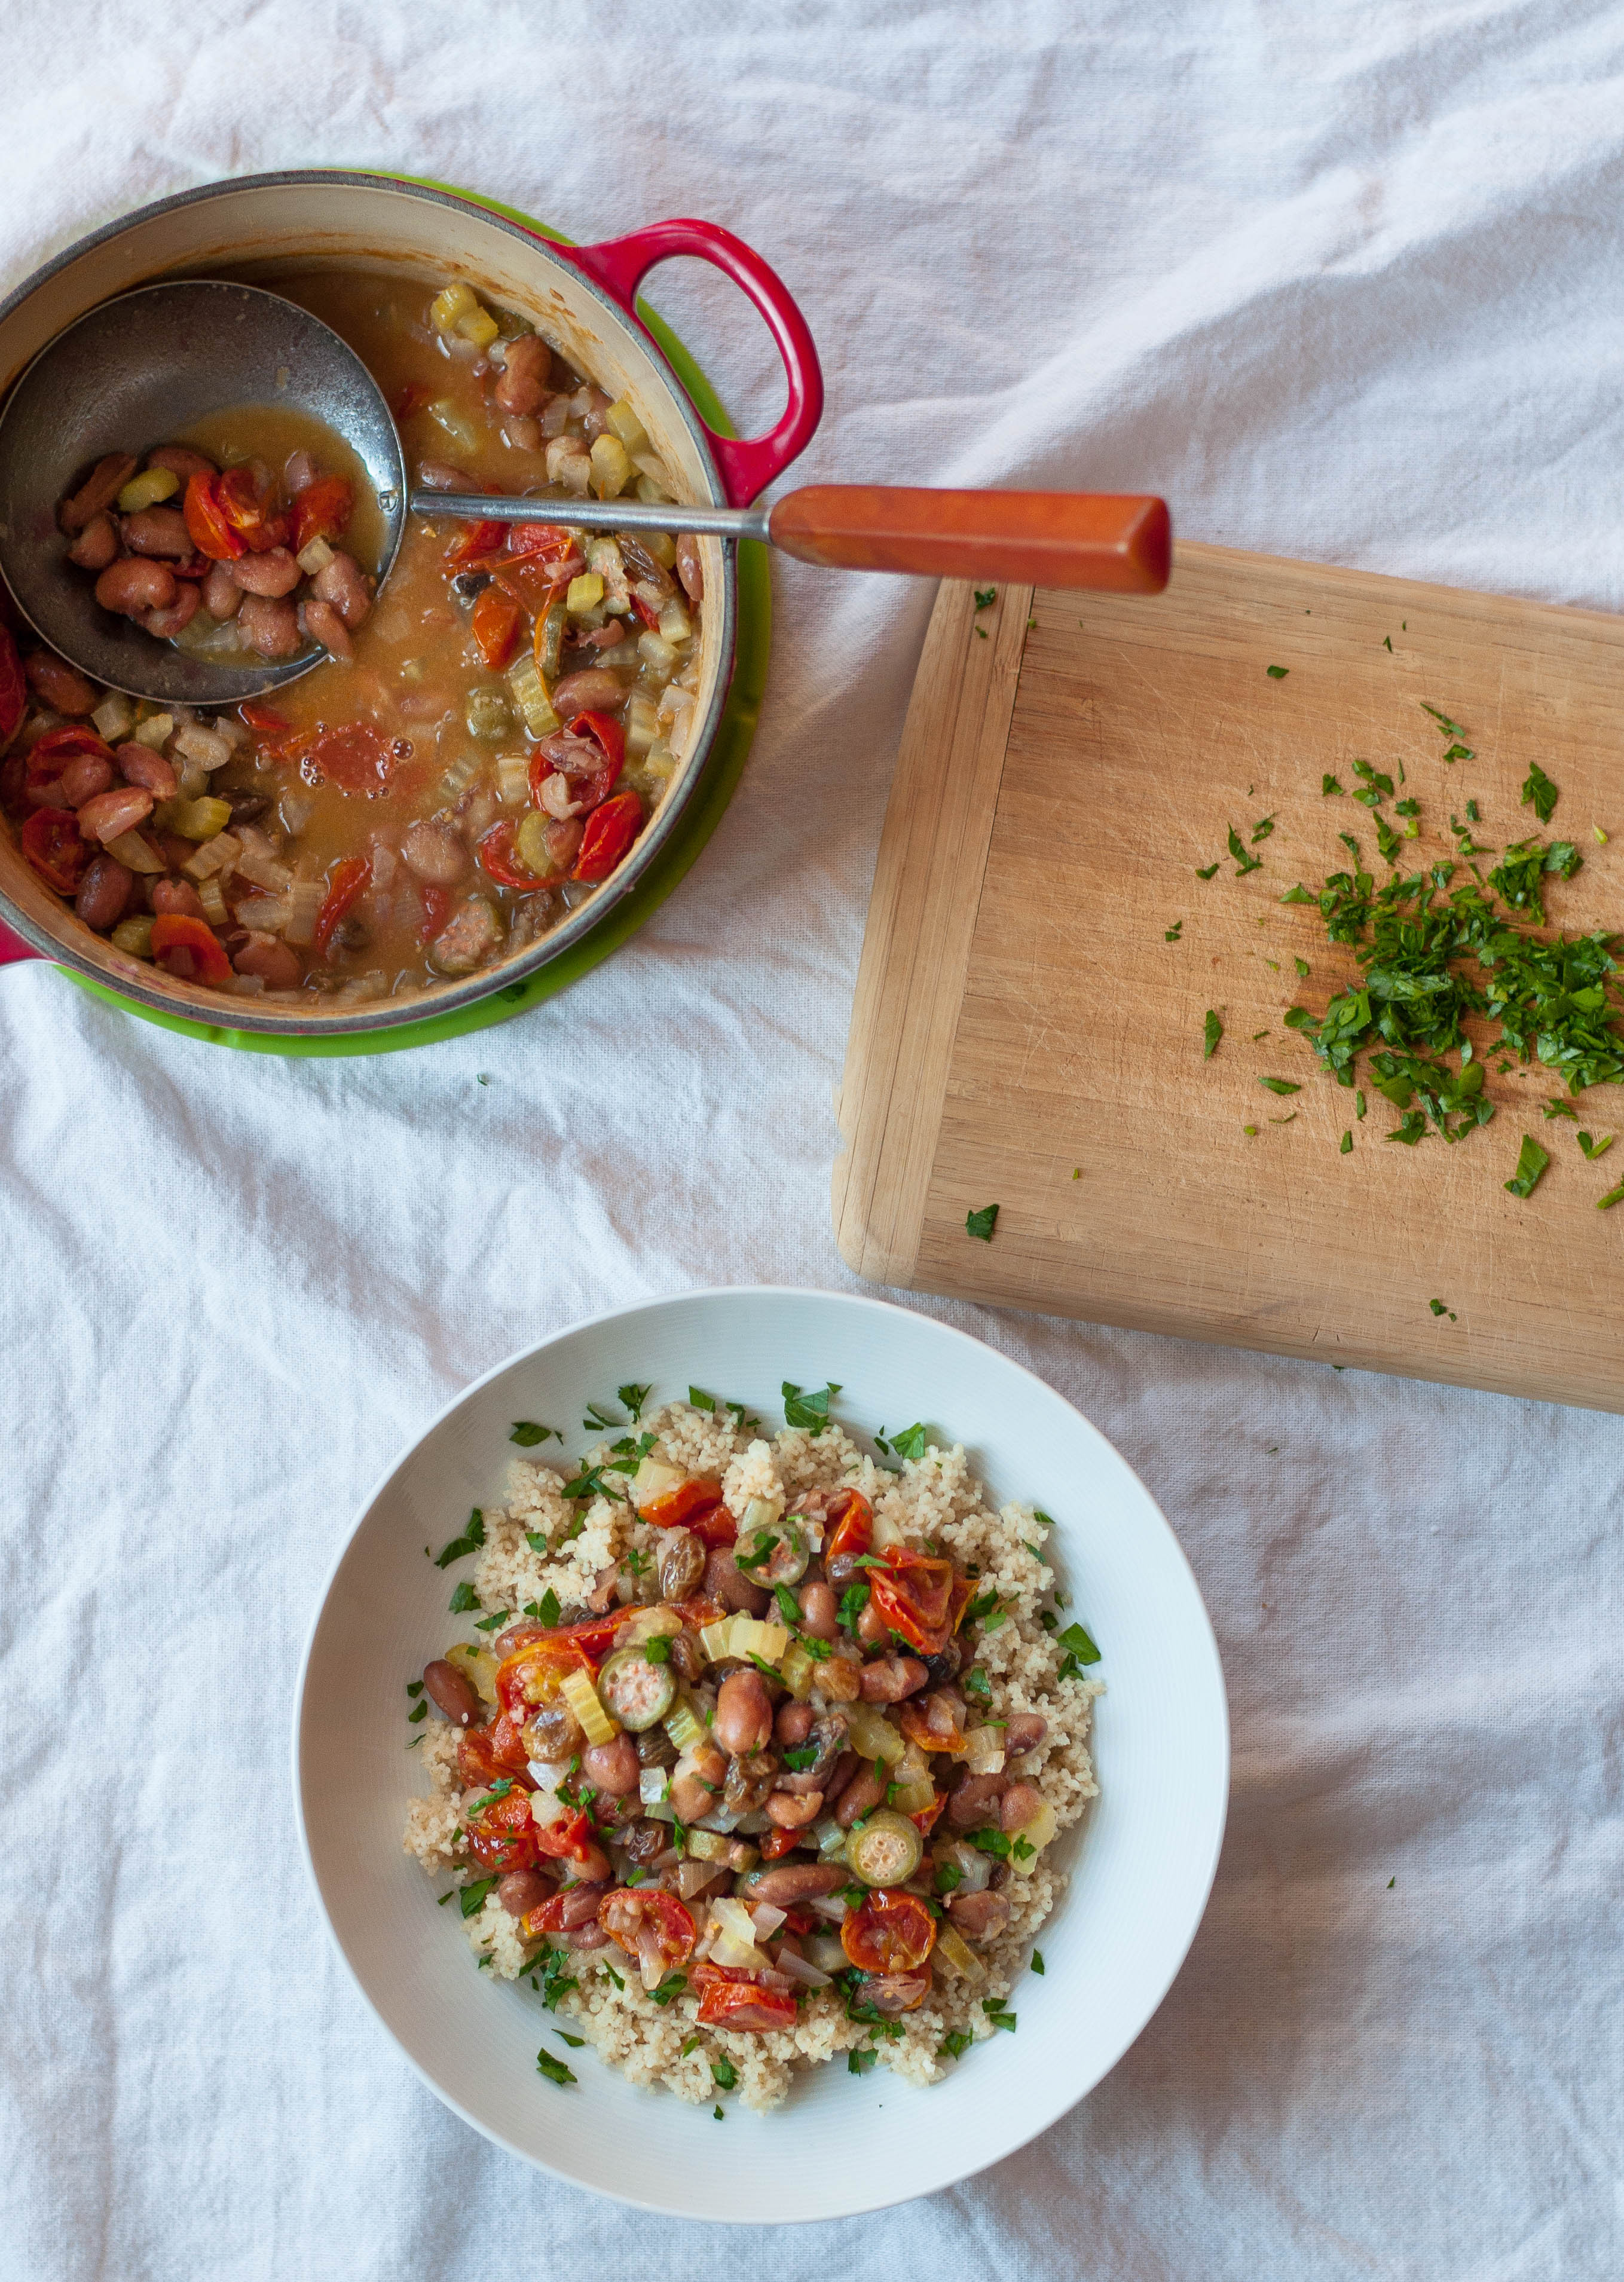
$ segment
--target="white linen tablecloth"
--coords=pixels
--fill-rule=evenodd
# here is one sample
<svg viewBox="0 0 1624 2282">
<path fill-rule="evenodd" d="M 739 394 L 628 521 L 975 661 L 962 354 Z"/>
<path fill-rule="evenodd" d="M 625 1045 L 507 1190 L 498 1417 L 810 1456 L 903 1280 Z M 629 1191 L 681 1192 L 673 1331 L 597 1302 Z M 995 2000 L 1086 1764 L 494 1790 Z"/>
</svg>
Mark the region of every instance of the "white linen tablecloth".
<svg viewBox="0 0 1624 2282">
<path fill-rule="evenodd" d="M 466 1041 L 370 1060 L 284 1060 L 206 1049 L 108 1010 L 39 966 L 0 975 L 0 1305 L 4 1310 L 0 1657 L 8 1894 L 0 1972 L 0 2274 L 21 2277 L 386 2277 L 646 2270 L 867 2278 L 995 2267 L 1004 2278 L 1539 2278 L 1618 2271 L 1624 2251 L 1619 1898 L 1624 1836 L 1620 1427 L 1610 1418 L 1048 1321 L 946 1311 L 1050 1378 L 1116 1441 L 1169 1513 L 1214 1612 L 1234 1708 L 1234 1810 L 1210 1913 L 1170 1997 L 1112 2078 L 1030 2149 L 958 2191 L 866 2221 L 781 2235 L 676 2228 L 556 2185 L 487 2146 L 423 2091 L 366 2014 L 331 1953 L 296 1851 L 286 1767 L 291 1680 L 316 1592 L 362 1489 L 458 1384 L 550 1328 L 622 1300 L 725 1281 L 849 1285 L 828 1230 L 831 1108 L 890 766 L 931 596 L 923 586 L 828 576 L 781 565 L 773 686 L 747 778 L 698 870 L 630 948 L 556 1002 Z M 218 176 L 292 164 L 359 163 L 474 184 L 589 237 L 671 213 L 710 215 L 758 244 L 801 298 L 825 355 L 830 407 L 802 477 L 1162 489 L 1188 536 L 1612 608 L 1620 600 L 1618 203 L 1624 193 L 1624 12 L 1595 0 L 1121 0 L 1115 5 L 631 7 L 276 0 L 235 11 L 11 0 L 0 20 L 6 152 L 0 283 L 126 208 Z M 779 400 L 766 336 L 723 286 L 681 269 L 652 290 L 755 426 Z"/>
</svg>

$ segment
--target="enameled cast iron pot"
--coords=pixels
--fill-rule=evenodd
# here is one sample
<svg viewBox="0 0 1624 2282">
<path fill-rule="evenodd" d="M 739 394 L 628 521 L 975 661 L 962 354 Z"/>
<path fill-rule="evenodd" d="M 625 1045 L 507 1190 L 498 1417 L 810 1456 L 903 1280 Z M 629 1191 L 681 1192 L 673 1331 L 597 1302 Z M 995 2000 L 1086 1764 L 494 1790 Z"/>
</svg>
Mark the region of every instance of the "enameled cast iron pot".
<svg viewBox="0 0 1624 2282">
<path fill-rule="evenodd" d="M 742 240 L 703 221 L 668 221 L 595 246 L 564 246 L 463 195 L 398 178 L 325 170 L 243 178 L 162 200 L 78 242 L 0 303 L 0 396 L 58 331 L 105 299 L 159 278 L 317 264 L 377 268 L 418 280 L 430 291 L 458 276 L 532 320 L 579 369 L 634 408 L 688 503 L 748 504 L 804 449 L 822 413 L 822 384 L 810 330 L 780 279 Z M 737 631 L 738 583 L 732 544 L 700 540 L 705 582 L 699 684 L 689 747 L 659 809 L 620 870 L 547 937 L 508 962 L 408 996 L 324 1008 L 319 999 L 284 1008 L 183 982 L 123 953 L 89 929 L 38 880 L 10 835 L 0 834 L 0 959 L 44 956 L 159 1014 L 297 1039 L 380 1031 L 451 1014 L 524 979 L 570 949 L 637 884 L 671 841 L 703 772 L 727 702 Z M 649 268 L 677 255 L 706 259 L 740 285 L 766 322 L 787 367 L 787 409 L 769 434 L 740 442 L 709 427 L 633 307 L 637 287 Z M 84 437 L 74 458 L 82 462 L 124 440 Z"/>
</svg>

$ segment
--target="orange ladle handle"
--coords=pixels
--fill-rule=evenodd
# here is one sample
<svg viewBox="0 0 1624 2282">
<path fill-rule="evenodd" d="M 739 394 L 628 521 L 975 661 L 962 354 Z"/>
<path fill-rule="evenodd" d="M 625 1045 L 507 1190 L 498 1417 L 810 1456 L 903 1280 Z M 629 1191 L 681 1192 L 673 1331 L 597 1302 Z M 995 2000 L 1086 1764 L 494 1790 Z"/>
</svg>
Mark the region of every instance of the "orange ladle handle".
<svg viewBox="0 0 1624 2282">
<path fill-rule="evenodd" d="M 1152 594 L 1162 591 L 1169 576 L 1171 539 L 1169 510 L 1162 498 L 1142 495 L 820 485 L 804 487 L 781 499 L 769 510 L 771 542 L 792 555 L 823 567 L 1019 582 L 1047 586 Z"/>
</svg>

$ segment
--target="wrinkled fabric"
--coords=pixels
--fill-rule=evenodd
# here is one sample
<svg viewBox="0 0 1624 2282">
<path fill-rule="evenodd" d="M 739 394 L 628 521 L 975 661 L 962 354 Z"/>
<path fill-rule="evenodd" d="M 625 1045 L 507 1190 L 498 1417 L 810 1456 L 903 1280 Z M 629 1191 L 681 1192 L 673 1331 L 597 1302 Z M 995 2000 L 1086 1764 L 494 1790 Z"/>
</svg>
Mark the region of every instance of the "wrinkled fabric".
<svg viewBox="0 0 1624 2282">
<path fill-rule="evenodd" d="M 369 2019 L 331 1953 L 294 1845 L 287 1743 L 298 1654 L 328 1566 L 368 1486 L 458 1385 L 572 1317 L 657 1292 L 756 1280 L 849 1288 L 828 1226 L 836 1081 L 887 781 L 931 596 L 927 587 L 779 565 L 770 697 L 740 794 L 687 884 L 600 973 L 508 1025 L 424 1051 L 346 1062 L 230 1054 L 120 1015 L 40 966 L 0 973 L 0 1300 L 4 1328 L 0 1679 L 8 1908 L 0 1966 L 0 2274 L 229 2278 L 659 2270 L 873 2278 L 994 2268 L 1006 2278 L 1506 2281 L 1617 2271 L 1620 2258 L 1620 1432 L 1612 1418 L 1073 1324 L 942 1307 L 1075 1399 L 1140 1470 L 1185 1545 L 1217 1625 L 1235 1718 L 1234 1808 L 1210 1912 L 1170 1996 L 1112 2077 L 1023 2154 L 929 2202 L 787 2234 L 672 2226 L 552 2182 L 491 2147 L 432 2100 Z M 824 353 L 829 411 L 800 477 L 1162 490 L 1185 536 L 1612 609 L 1620 596 L 1618 210 L 1624 170 L 1624 14 L 1593 0 L 1290 5 L 1279 0 L 1135 0 L 1135 4 L 646 9 L 281 0 L 223 12 L 12 0 L 0 26 L 8 129 L 3 284 L 123 209 L 221 175 L 318 162 L 407 170 L 477 186 L 591 238 L 669 213 L 710 215 L 755 242 L 799 295 Z M 727 287 L 684 266 L 651 287 L 747 423 L 765 425 L 782 397 L 767 337 Z"/>
</svg>

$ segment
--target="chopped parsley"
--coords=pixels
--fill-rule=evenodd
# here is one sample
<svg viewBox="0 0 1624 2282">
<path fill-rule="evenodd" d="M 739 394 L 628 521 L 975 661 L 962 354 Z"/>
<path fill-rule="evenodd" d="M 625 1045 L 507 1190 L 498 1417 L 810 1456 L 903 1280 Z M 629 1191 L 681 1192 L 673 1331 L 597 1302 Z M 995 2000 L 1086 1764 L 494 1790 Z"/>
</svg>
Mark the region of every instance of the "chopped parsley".
<svg viewBox="0 0 1624 2282">
<path fill-rule="evenodd" d="M 1519 1198 L 1526 1199 L 1531 1195 L 1550 1162 L 1550 1154 L 1533 1137 L 1524 1135 L 1514 1175 L 1503 1184 L 1508 1191 Z"/>
<path fill-rule="evenodd" d="M 680 1971 L 674 1970 L 667 1973 L 657 1987 L 649 1993 L 653 2003 L 661 2007 L 667 2006 L 688 1986 L 688 1975 Z"/>
<path fill-rule="evenodd" d="M 633 1424 L 641 1423 L 642 1411 L 651 1390 L 651 1384 L 627 1383 L 619 1386 L 617 1390 L 618 1399 L 629 1412 Z"/>
<path fill-rule="evenodd" d="M 455 1587 L 448 1605 L 451 1613 L 456 1614 L 479 1609 L 482 1605 L 470 1582 L 464 1579 Z"/>
<path fill-rule="evenodd" d="M 1080 1623 L 1075 1622 L 1056 1635 L 1057 1644 L 1066 1651 L 1068 1657 L 1075 1657 L 1077 1665 L 1091 1665 L 1101 1660 L 1101 1652 L 1086 1630 Z M 1071 1676 L 1065 1673 L 1062 1666 L 1062 1676 Z"/>
<path fill-rule="evenodd" d="M 1621 1183 L 1597 1200 L 1597 1210 L 1607 1210 L 1624 1199 L 1624 1183 Z"/>
<path fill-rule="evenodd" d="M 982 2007 L 995 2029 L 1015 2032 L 1017 2026 L 1017 2015 L 1005 2008 L 1003 2000 L 997 1999 L 982 1999 Z"/>
<path fill-rule="evenodd" d="M 991 1243 L 1000 1207 L 997 1204 L 992 1204 L 967 1213 L 966 1222 L 967 1233 L 972 1238 Z"/>
<path fill-rule="evenodd" d="M 986 588 L 977 588 L 974 590 L 975 609 L 978 613 L 992 606 L 997 597 L 997 586 L 990 586 Z"/>
<path fill-rule="evenodd" d="M 1598 1141 L 1586 1131 L 1580 1130 L 1575 1137 L 1582 1153 L 1588 1160 L 1593 1160 L 1605 1153 L 1612 1145 L 1615 1137 L 1612 1134 L 1605 1135 Z"/>
<path fill-rule="evenodd" d="M 646 1432 L 640 1436 L 624 1436 L 613 1444 L 611 1458 L 604 1463 L 603 1471 L 627 1474 L 635 1473 L 643 1460 L 654 1448 L 657 1439 L 653 1433 Z"/>
<path fill-rule="evenodd" d="M 985 1670 L 979 1666 L 975 1666 L 965 1675 L 961 1684 L 966 1693 L 982 1697 L 984 1701 L 990 1701 L 991 1693 L 990 1679 Z"/>
<path fill-rule="evenodd" d="M 532 1551 L 541 1556 L 547 1556 L 551 1550 L 548 1541 L 543 1533 L 532 1532 L 525 1532 L 526 1541 Z"/>
<path fill-rule="evenodd" d="M 482 1548 L 486 1542 L 484 1521 L 481 1510 L 475 1508 L 470 1513 L 469 1522 L 462 1534 L 447 1543 L 435 1560 L 435 1564 L 443 1570 L 457 1560 Z"/>
<path fill-rule="evenodd" d="M 714 2082 L 722 2091 L 731 2091 L 736 2086 L 737 2076 L 734 2064 L 726 2056 L 710 2062 L 710 2068 Z"/>
<path fill-rule="evenodd" d="M 493 1876 L 473 1882 L 458 1890 L 462 1918 L 465 1920 L 477 1916 L 487 1898 L 499 1881 Z"/>
<path fill-rule="evenodd" d="M 953 2030 L 945 2036 L 938 2048 L 938 2057 L 960 2058 L 974 2041 L 972 2036 L 967 2031 Z"/>
<path fill-rule="evenodd" d="M 572 1479 L 563 1485 L 560 1493 L 567 1501 L 582 1502 L 602 1496 L 623 1502 L 628 1502 L 625 1490 L 604 1479 L 604 1468 L 584 1468 Z"/>
<path fill-rule="evenodd" d="M 1455 1311 L 1449 1309 L 1446 1302 L 1437 1298 L 1429 1299 L 1428 1305 L 1431 1312 L 1437 1318 L 1448 1314 L 1451 1322 L 1457 1320 Z"/>
<path fill-rule="evenodd" d="M 1210 881 L 1219 870 L 1219 863 L 1216 861 L 1207 867 L 1196 867 L 1196 876 L 1204 881 Z"/>
<path fill-rule="evenodd" d="M 540 1963 L 541 1975 L 540 1991 L 546 2009 L 556 2009 L 560 1999 L 569 1991 L 579 1987 L 579 1981 L 566 1973 L 571 1953 L 567 1951 L 548 1949 Z M 532 1960 L 532 1969 L 537 1961 Z"/>
<path fill-rule="evenodd" d="M 534 1447 L 550 1439 L 556 1439 L 562 1443 L 564 1438 L 560 1430 L 532 1421 L 515 1421 L 509 1439 L 511 1442 L 523 1448 Z"/>
<path fill-rule="evenodd" d="M 1528 773 L 1521 787 L 1521 803 L 1525 805 L 1532 805 L 1541 826 L 1549 822 L 1559 796 L 1559 789 L 1536 762 L 1530 762 Z"/>
<path fill-rule="evenodd" d="M 414 1699 L 422 1696 L 424 1691 L 424 1682 L 419 1680 L 406 1684 L 405 1691 L 409 1698 Z"/>
<path fill-rule="evenodd" d="M 1278 1096 L 1289 1096 L 1302 1089 L 1299 1083 L 1271 1076 L 1260 1076 L 1259 1083 L 1264 1088 Z"/>
<path fill-rule="evenodd" d="M 1230 854 L 1236 860 L 1236 877 L 1245 877 L 1249 872 L 1262 867 L 1262 859 L 1249 855 L 1235 828 L 1232 826 L 1228 828 L 1227 843 Z"/>
<path fill-rule="evenodd" d="M 691 1385 L 688 1391 L 688 1401 L 691 1407 L 713 1414 L 718 1406 L 714 1396 Z"/>
<path fill-rule="evenodd" d="M 562 2086 L 576 2084 L 578 2080 L 573 2072 L 565 2062 L 543 2049 L 537 2055 L 537 2070 L 549 2081 Z"/>
<path fill-rule="evenodd" d="M 607 1410 L 594 1402 L 589 1402 L 586 1407 L 586 1416 L 583 1421 L 584 1430 L 588 1432 L 613 1430 L 621 1424 L 621 1421 L 609 1414 Z"/>
<path fill-rule="evenodd" d="M 1290 670 L 1277 664 L 1269 664 L 1266 669 L 1267 677 L 1276 681 L 1286 678 Z"/>
<path fill-rule="evenodd" d="M 624 1992 L 625 1985 L 624 1978 L 610 1962 L 604 1958 L 603 1968 L 618 1990 Z"/>
<path fill-rule="evenodd" d="M 837 1620 L 843 1628 L 853 1631 L 870 1598 L 870 1588 L 862 1580 L 857 1580 L 847 1587 L 842 1599 L 837 1614 Z"/>
<path fill-rule="evenodd" d="M 936 1864 L 934 1881 L 936 1890 L 939 1895 L 946 1895 L 956 1890 L 962 1882 L 964 1873 L 959 1866 L 950 1861 L 941 1861 Z"/>
<path fill-rule="evenodd" d="M 1208 1009 L 1204 1019 L 1203 1034 L 1204 1040 L 1203 1059 L 1210 1059 L 1224 1036 L 1224 1026 L 1216 1010 Z"/>
<path fill-rule="evenodd" d="M 1169 943 L 1177 943 L 1181 937 L 1183 921 L 1179 920 L 1164 931 L 1164 940 Z"/>
<path fill-rule="evenodd" d="M 1354 1144 L 1351 1129 L 1345 1129 L 1339 1145 L 1340 1153 L 1352 1153 Z"/>
<path fill-rule="evenodd" d="M 1345 796 L 1345 789 L 1335 775 L 1328 772 L 1322 775 L 1322 796 Z"/>
<path fill-rule="evenodd" d="M 829 1423 L 829 1409 L 832 1399 L 842 1390 L 837 1383 L 830 1383 L 816 1392 L 804 1393 L 799 1386 L 787 1381 L 781 1383 L 786 1424 L 789 1427 L 808 1431 L 814 1435 L 824 1430 Z"/>
<path fill-rule="evenodd" d="M 1272 813 L 1258 820 L 1250 834 L 1251 844 L 1255 845 L 1270 837 L 1275 829 L 1276 815 Z"/>
<path fill-rule="evenodd" d="M 1542 1104 L 1542 1115 L 1548 1120 L 1565 1118 L 1576 1121 L 1578 1114 L 1570 1102 L 1558 1098 Z"/>
<path fill-rule="evenodd" d="M 478 1620 L 476 1628 L 483 1632 L 491 1632 L 505 1626 L 510 1621 L 511 1610 L 501 1610 Z"/>
<path fill-rule="evenodd" d="M 655 1634 L 646 1639 L 641 1643 L 646 1662 L 657 1665 L 669 1663 L 671 1654 L 671 1636 L 667 1634 Z"/>
<path fill-rule="evenodd" d="M 1042 1953 L 1035 1949 L 1032 1953 L 1030 1961 L 1031 1970 L 1040 1976 L 1045 1975 L 1046 1970 Z"/>
<path fill-rule="evenodd" d="M 561 1605 L 553 1588 L 549 1586 L 545 1591 L 540 1603 L 536 1604 L 539 1620 L 550 1628 L 559 1624 L 562 1612 Z"/>
<path fill-rule="evenodd" d="M 916 1462 L 923 1458 L 928 1448 L 928 1430 L 924 1423 L 916 1423 L 912 1426 L 890 1435 L 888 1443 L 882 1434 L 875 1436 L 876 1444 L 883 1450 L 889 1448 L 891 1453 L 903 1459 Z"/>
<path fill-rule="evenodd" d="M 416 1724 L 424 1719 L 427 1715 L 428 1706 L 426 1701 L 420 1701 L 408 1715 L 408 1723 Z"/>
</svg>

